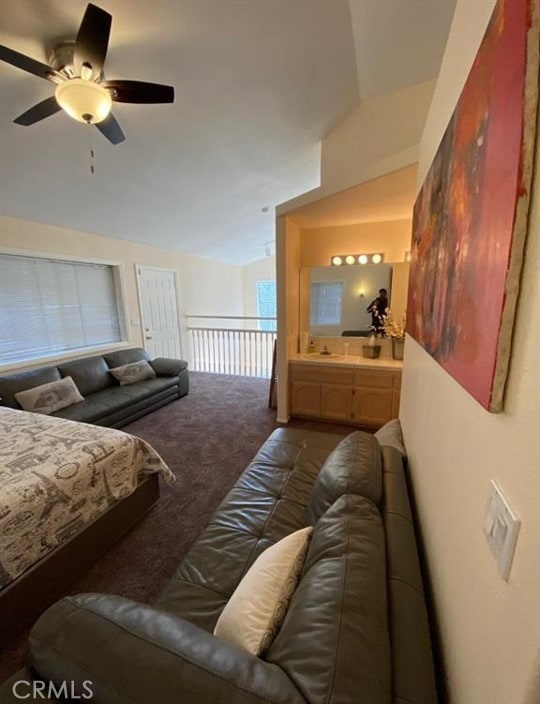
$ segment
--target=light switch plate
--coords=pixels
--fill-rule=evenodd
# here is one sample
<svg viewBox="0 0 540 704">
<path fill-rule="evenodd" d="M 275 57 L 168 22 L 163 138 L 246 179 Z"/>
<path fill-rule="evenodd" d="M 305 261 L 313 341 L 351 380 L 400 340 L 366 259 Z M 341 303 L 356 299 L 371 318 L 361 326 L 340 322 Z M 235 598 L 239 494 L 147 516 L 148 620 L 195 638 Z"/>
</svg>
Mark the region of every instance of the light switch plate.
<svg viewBox="0 0 540 704">
<path fill-rule="evenodd" d="M 488 499 L 484 524 L 484 532 L 491 551 L 496 560 L 500 575 L 504 580 L 508 581 L 511 566 L 521 522 L 514 513 L 505 497 L 495 481 L 491 479 L 490 491 Z"/>
</svg>

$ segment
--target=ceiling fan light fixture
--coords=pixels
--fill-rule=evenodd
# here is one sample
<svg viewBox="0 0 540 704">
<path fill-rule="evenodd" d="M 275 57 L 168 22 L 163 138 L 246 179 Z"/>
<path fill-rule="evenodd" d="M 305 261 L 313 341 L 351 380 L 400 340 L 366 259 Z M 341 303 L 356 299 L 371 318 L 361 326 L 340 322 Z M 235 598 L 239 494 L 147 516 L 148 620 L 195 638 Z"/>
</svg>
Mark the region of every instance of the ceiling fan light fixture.
<svg viewBox="0 0 540 704">
<path fill-rule="evenodd" d="M 102 121 L 109 115 L 112 105 L 111 95 L 106 89 L 94 81 L 76 78 L 65 81 L 57 86 L 55 93 L 56 100 L 68 115 L 80 122 L 96 124 Z"/>
</svg>

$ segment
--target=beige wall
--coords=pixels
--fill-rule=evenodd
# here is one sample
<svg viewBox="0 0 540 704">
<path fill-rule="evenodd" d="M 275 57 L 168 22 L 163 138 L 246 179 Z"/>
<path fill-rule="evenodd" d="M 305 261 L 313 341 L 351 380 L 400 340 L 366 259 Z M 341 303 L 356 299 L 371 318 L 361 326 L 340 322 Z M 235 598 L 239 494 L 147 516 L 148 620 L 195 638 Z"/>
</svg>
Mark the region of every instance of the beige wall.
<svg viewBox="0 0 540 704">
<path fill-rule="evenodd" d="M 537 426 L 540 415 L 540 386 L 538 368 L 540 342 L 540 185 L 537 178 L 534 195 L 504 412 L 490 415 L 447 374 L 414 340 L 408 339 L 404 365 L 401 414 L 414 489 L 426 547 L 448 681 L 449 700 L 453 704 L 536 704 L 540 701 L 540 434 Z M 493 6 L 493 0 L 458 0 L 455 17 L 421 146 L 420 182 L 427 172 L 476 53 Z M 522 523 L 508 584 L 500 578 L 482 531 L 490 478 L 496 479 Z"/>
<path fill-rule="evenodd" d="M 285 423 L 288 419 L 288 358 L 298 350 L 299 315 L 300 237 L 300 230 L 293 221 L 285 217 L 278 217 L 276 225 L 276 266 L 280 274 L 277 280 L 277 298 L 279 329 L 277 348 L 277 368 L 278 372 L 277 395 L 277 420 Z"/>
<path fill-rule="evenodd" d="M 177 270 L 179 311 L 182 316 L 190 314 L 243 315 L 241 267 L 185 254 L 87 233 L 60 228 L 10 217 L 0 216 L 0 251 L 14 249 L 45 253 L 52 255 L 102 259 L 121 262 L 126 293 L 127 312 L 129 319 L 132 345 L 143 345 L 135 273 L 135 263 Z M 183 355 L 187 354 L 188 348 L 183 338 Z"/>
</svg>

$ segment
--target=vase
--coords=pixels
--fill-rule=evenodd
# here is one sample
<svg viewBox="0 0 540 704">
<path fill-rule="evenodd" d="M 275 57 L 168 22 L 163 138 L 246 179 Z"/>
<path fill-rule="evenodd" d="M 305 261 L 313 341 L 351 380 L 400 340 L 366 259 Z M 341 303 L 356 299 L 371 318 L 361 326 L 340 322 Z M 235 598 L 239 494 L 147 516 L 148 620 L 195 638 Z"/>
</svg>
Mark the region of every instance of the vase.
<svg viewBox="0 0 540 704">
<path fill-rule="evenodd" d="M 364 358 L 376 359 L 380 357 L 381 347 L 380 345 L 362 345 L 362 353 Z"/>
<path fill-rule="evenodd" d="M 405 341 L 404 339 L 392 338 L 392 358 L 396 360 L 403 360 L 404 352 L 404 347 Z"/>
</svg>

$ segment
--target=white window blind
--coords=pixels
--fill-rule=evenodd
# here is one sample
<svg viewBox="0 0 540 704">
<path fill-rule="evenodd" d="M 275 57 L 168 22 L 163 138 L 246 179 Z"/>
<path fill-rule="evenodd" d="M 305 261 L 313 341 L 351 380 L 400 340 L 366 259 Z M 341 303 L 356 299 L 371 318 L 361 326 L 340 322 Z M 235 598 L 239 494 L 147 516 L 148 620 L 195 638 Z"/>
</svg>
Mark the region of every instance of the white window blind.
<svg viewBox="0 0 540 704">
<path fill-rule="evenodd" d="M 311 285 L 310 310 L 310 321 L 311 325 L 337 325 L 341 324 L 342 312 L 343 288 L 343 282 L 313 282 Z"/>
<path fill-rule="evenodd" d="M 45 357 L 67 351 L 121 341 L 121 330 L 113 266 L 0 254 L 0 364 Z"/>
</svg>

